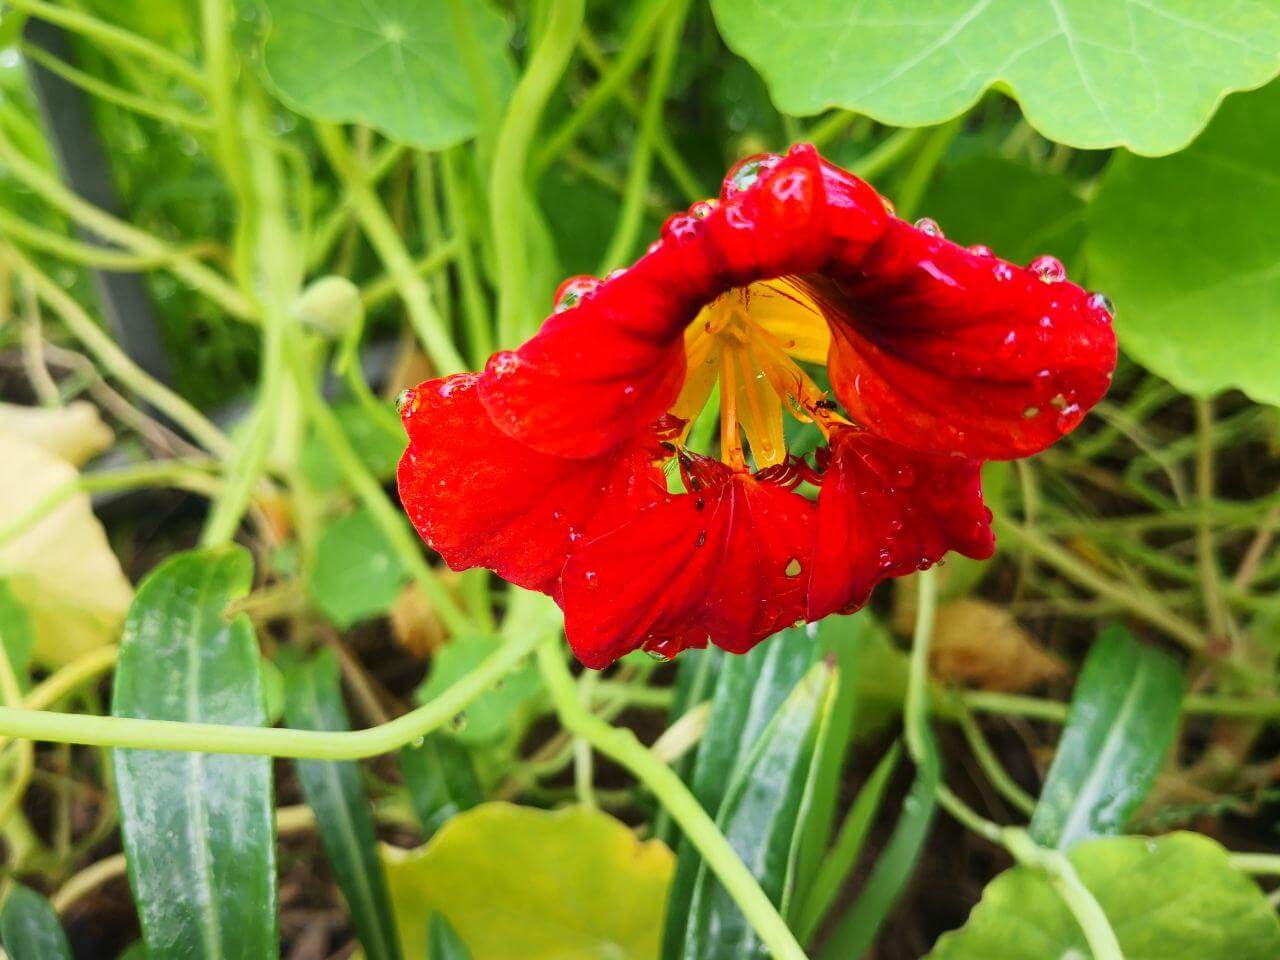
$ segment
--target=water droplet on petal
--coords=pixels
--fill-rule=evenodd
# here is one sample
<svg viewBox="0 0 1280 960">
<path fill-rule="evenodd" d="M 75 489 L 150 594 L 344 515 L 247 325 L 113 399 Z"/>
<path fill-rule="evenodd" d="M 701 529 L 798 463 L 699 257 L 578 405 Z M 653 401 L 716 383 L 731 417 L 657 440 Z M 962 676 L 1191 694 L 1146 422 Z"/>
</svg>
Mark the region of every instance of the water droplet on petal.
<svg viewBox="0 0 1280 960">
<path fill-rule="evenodd" d="M 890 550 L 886 548 L 882 548 L 878 554 L 878 564 L 881 569 L 887 569 L 892 566 L 893 560 Z"/>
<path fill-rule="evenodd" d="M 514 351 L 502 351 L 493 355 L 487 365 L 496 377 L 504 377 L 514 373 L 519 367 L 521 363 L 519 356 Z"/>
<path fill-rule="evenodd" d="M 699 219 L 705 219 L 714 209 L 718 202 L 716 199 L 709 199 L 694 203 L 689 210 L 689 214 Z"/>
<path fill-rule="evenodd" d="M 916 220 L 914 224 L 915 228 L 928 236 L 942 238 L 944 235 L 942 230 L 936 221 L 928 217 L 923 217 Z"/>
<path fill-rule="evenodd" d="M 696 543 L 696 547 L 700 548 L 704 546 L 707 540 L 707 530 L 703 529 L 699 533 Z"/>
<path fill-rule="evenodd" d="M 989 257 L 993 255 L 993 251 L 989 246 L 982 244 L 976 244 L 969 247 L 969 251 L 975 255 L 982 257 Z"/>
<path fill-rule="evenodd" d="M 587 586 L 593 588 L 598 585 L 598 573 L 595 571 L 585 571 L 584 578 Z"/>
<path fill-rule="evenodd" d="M 791 558 L 786 566 L 784 570 L 785 575 L 789 577 L 796 577 L 802 572 L 802 565 L 798 558 Z"/>
<path fill-rule="evenodd" d="M 576 306 L 586 297 L 602 284 L 598 278 L 585 275 L 571 277 L 564 281 L 556 291 L 554 307 L 554 312 L 559 313 Z"/>
<path fill-rule="evenodd" d="M 1038 277 L 1043 283 L 1057 283 L 1066 280 L 1066 271 L 1061 261 L 1050 255 L 1043 255 L 1033 259 L 1027 268 Z"/>
<path fill-rule="evenodd" d="M 723 189 L 726 197 L 746 190 L 752 186 L 757 180 L 777 163 L 779 158 L 768 154 L 759 154 L 744 159 L 731 169 L 726 178 Z"/>
<path fill-rule="evenodd" d="M 1089 299 L 1089 305 L 1095 309 L 1103 311 L 1110 317 L 1114 319 L 1115 311 L 1114 304 L 1106 294 L 1100 293 L 1093 293 Z"/>
<path fill-rule="evenodd" d="M 1050 399 L 1050 404 L 1058 410 L 1064 410 L 1068 404 L 1066 398 L 1062 393 L 1058 393 Z"/>
<path fill-rule="evenodd" d="M 997 281 L 1004 282 L 1010 280 L 1013 276 L 1013 271 L 1009 264 L 1002 262 L 998 262 L 993 271 L 993 275 Z"/>
<path fill-rule="evenodd" d="M 672 214 L 664 223 L 661 229 L 662 238 L 680 240 L 695 234 L 701 229 L 701 221 L 694 217 L 687 214 Z"/>
<path fill-rule="evenodd" d="M 397 412 L 403 413 L 413 402 L 416 395 L 414 389 L 405 389 L 399 393 L 396 399 Z"/>
<path fill-rule="evenodd" d="M 1025 419 L 1032 419 L 1039 415 L 1040 409 L 1036 406 L 1029 406 L 1023 410 L 1023 415 Z"/>
</svg>

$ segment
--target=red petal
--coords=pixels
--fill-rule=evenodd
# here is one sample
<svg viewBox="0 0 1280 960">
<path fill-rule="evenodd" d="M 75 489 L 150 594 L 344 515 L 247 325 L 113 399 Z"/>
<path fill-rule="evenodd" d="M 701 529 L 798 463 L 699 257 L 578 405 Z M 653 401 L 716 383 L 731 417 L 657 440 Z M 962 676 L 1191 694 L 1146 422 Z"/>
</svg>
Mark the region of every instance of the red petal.
<svg viewBox="0 0 1280 960">
<path fill-rule="evenodd" d="M 1067 281 L 1045 282 L 1036 272 L 970 251 L 896 219 L 857 269 L 837 271 L 831 278 L 810 278 L 827 311 L 834 335 L 828 364 L 834 390 L 853 418 L 877 434 L 915 449 L 990 459 L 1010 459 L 1038 452 L 1075 427 L 1107 389 L 1116 359 L 1116 340 L 1106 308 L 1081 288 Z"/>
<path fill-rule="evenodd" d="M 685 376 L 683 331 L 703 306 L 730 288 L 776 276 L 804 273 L 824 268 L 833 256 L 851 264 L 859 260 L 884 229 L 889 219 L 878 196 L 868 185 L 825 163 L 811 147 L 800 146 L 785 157 L 767 157 L 758 180 L 747 189 L 734 189 L 728 180 L 720 203 L 698 205 L 705 216 L 679 215 L 669 218 L 660 241 L 630 268 L 595 286 L 574 277 L 575 306 L 549 317 L 537 334 L 518 349 L 491 357 L 480 385 L 484 405 L 501 430 L 542 452 L 564 457 L 593 457 L 655 421 L 673 404 Z"/>
<path fill-rule="evenodd" d="M 528 589 L 550 591 L 572 545 L 618 524 L 622 518 L 666 495 L 666 487 L 649 451 L 637 447 L 592 459 L 570 460 L 541 454 L 513 440 L 495 427 L 479 401 L 477 374 L 461 374 L 420 384 L 401 414 L 411 442 L 398 467 L 399 492 L 408 515 L 425 542 L 440 553 L 453 570 L 485 566 L 505 579 Z"/>
<path fill-rule="evenodd" d="M 808 560 L 813 548 L 814 503 L 785 488 L 723 467 L 720 479 L 704 489 L 674 497 L 640 512 L 633 520 L 577 550 L 565 566 L 561 583 L 567 637 L 577 657 L 586 666 L 599 669 L 641 645 L 670 654 L 710 642 L 737 654 L 804 616 Z"/>
<path fill-rule="evenodd" d="M 989 513 L 982 500 L 979 462 L 962 458 L 916 453 L 857 429 L 839 428 L 831 436 L 831 455 L 818 498 L 818 527 L 808 595 L 807 619 L 816 620 L 838 611 L 850 611 L 864 605 L 874 587 L 882 580 L 928 567 L 951 549 L 979 560 L 989 557 L 994 549 Z"/>
</svg>

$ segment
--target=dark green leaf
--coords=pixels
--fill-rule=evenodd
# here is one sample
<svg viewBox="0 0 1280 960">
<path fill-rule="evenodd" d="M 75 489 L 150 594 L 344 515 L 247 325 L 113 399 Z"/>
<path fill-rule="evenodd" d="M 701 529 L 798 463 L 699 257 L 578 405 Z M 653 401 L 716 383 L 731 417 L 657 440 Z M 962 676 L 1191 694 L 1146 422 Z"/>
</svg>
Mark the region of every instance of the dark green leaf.
<svg viewBox="0 0 1280 960">
<path fill-rule="evenodd" d="M 845 0 L 713 0 L 712 9 L 727 44 L 761 70 L 781 111 L 804 116 L 837 105 L 901 127 L 938 123 L 963 113 L 992 85 L 1008 92 L 1020 102 L 1029 123 L 1047 137 L 1077 147 L 1097 148 L 1123 145 L 1143 155 L 1169 153 L 1183 147 L 1205 125 L 1225 92 L 1253 88 L 1276 75 L 1280 45 L 1280 12 L 1271 4 L 1196 5 L 1177 0 L 1118 3 L 1113 0 L 1023 0 L 1017 3 L 993 3 L 988 0 L 879 0 L 851 5 Z"/>
<path fill-rule="evenodd" d="M 393 138 L 430 151 L 461 143 L 475 135 L 488 99 L 490 110 L 500 109 L 514 81 L 506 47 L 510 30 L 504 18 L 489 5 L 475 0 L 453 7 L 448 0 L 329 0 L 321 5 L 301 0 L 263 0 L 272 20 L 263 56 L 268 72 L 283 98 L 300 113 L 326 121 L 366 123 Z M 453 21 L 455 10 L 464 13 L 465 24 Z"/>
<path fill-rule="evenodd" d="M 821 864 L 801 905 L 795 927 L 802 942 L 807 942 L 817 930 L 844 882 L 855 865 L 883 799 L 885 790 L 900 758 L 901 746 L 897 742 L 882 758 L 858 793 L 843 822 L 834 843 Z"/>
<path fill-rule="evenodd" d="M 471 954 L 453 929 L 442 915 L 436 913 L 431 916 L 428 928 L 428 957 L 432 960 L 471 960 Z"/>
<path fill-rule="evenodd" d="M 319 538 L 308 588 L 313 601 L 322 612 L 337 625 L 347 627 L 363 619 L 385 613 L 395 601 L 408 578 L 408 574 L 395 551 L 369 512 L 362 508 L 329 524 Z"/>
<path fill-rule="evenodd" d="M 926 740 L 927 754 L 903 803 L 900 815 L 888 842 L 877 860 L 871 875 L 852 906 L 841 918 L 818 956 L 819 960 L 851 960 L 862 956 L 874 941 L 879 930 L 912 874 L 931 827 L 936 807 L 936 793 L 940 778 L 940 762 L 931 733 Z"/>
<path fill-rule="evenodd" d="M 422 743 L 405 747 L 400 754 L 400 764 L 413 808 L 422 826 L 425 837 L 429 838 L 453 816 L 480 803 L 484 798 L 468 748 L 455 738 L 445 734 L 433 734 L 424 738 Z"/>
<path fill-rule="evenodd" d="M 1117 306 L 1115 326 L 1123 348 L 1136 360 L 1187 393 L 1206 397 L 1234 387 L 1261 403 L 1280 404 L 1280 337 L 1275 336 L 1275 305 L 1280 297 L 1280 83 L 1273 83 L 1257 92 L 1229 97 L 1209 127 L 1185 152 L 1156 161 L 1118 154 L 1111 160 L 1088 212 L 1087 258 L 1091 283 L 1111 295 Z"/>
<path fill-rule="evenodd" d="M 717 825 L 774 904 L 782 905 L 795 864 L 798 828 L 812 789 L 812 772 L 820 727 L 833 704 L 837 670 L 825 663 L 817 663 L 798 684 L 770 722 L 730 784 L 717 818 Z M 691 899 L 681 956 L 690 960 L 743 960 L 768 957 L 768 953 L 733 898 L 703 863 L 699 867 Z"/>
<path fill-rule="evenodd" d="M 516 719 L 529 708 L 531 701 L 540 694 L 541 686 L 534 665 L 526 664 L 507 676 L 500 685 L 477 698 L 468 706 L 465 714 L 460 716 L 449 734 L 471 744 L 491 743 L 517 730 Z M 426 703 L 449 688 L 454 682 L 474 669 L 504 643 L 500 638 L 490 636 L 457 637 L 435 654 L 429 676 L 415 696 L 420 703 Z"/>
<path fill-rule="evenodd" d="M 1226 851 L 1209 838 L 1189 833 L 1177 833 L 1155 839 L 1132 837 L 1099 839 L 1078 844 L 1068 854 L 1081 880 L 1093 894 L 1110 921 L 1126 960 L 1271 960 L 1280 955 L 1280 921 L 1255 883 L 1230 865 Z M 1048 958 L 1087 958 L 1092 955 L 1077 922 L 1043 873 L 1021 867 L 1006 871 L 990 883 L 964 927 L 941 938 L 927 960 L 1044 960 Z"/>
<path fill-rule="evenodd" d="M 261 757 L 118 749 L 112 753 L 128 872 L 151 960 L 240 957 L 269 958 L 279 955 L 274 817 L 270 761 Z M 226 618 L 227 604 L 247 594 L 252 582 L 252 559 L 241 547 L 177 553 L 144 579 L 125 621 L 112 701 L 113 716 L 261 727 L 265 719 L 260 659 L 253 628 L 246 614 Z"/>
<path fill-rule="evenodd" d="M 10 960 L 72 960 L 71 950 L 56 913 L 46 899 L 25 886 L 15 885 L 9 894 L 0 913 L 0 943 Z"/>
<path fill-rule="evenodd" d="M 705 734 L 699 746 L 689 781 L 692 793 L 712 817 L 717 816 L 728 785 L 747 762 L 761 734 L 819 654 L 819 646 L 806 628 L 789 628 L 745 655 L 726 658 L 717 680 Z M 681 841 L 669 900 L 663 942 L 663 956 L 669 959 L 681 956 L 692 893 L 701 861 L 695 849 L 686 841 Z"/>
<path fill-rule="evenodd" d="M 35 643 L 35 630 L 30 616 L 26 609 L 16 598 L 5 580 L 0 579 L 0 643 L 21 688 L 25 689 L 28 682 L 28 668 Z"/>
<path fill-rule="evenodd" d="M 306 800 L 315 813 L 318 831 L 329 861 L 346 900 L 355 929 L 368 960 L 397 960 L 401 956 L 386 881 L 377 853 L 374 826 L 356 763 L 301 760 L 295 762 Z M 332 653 L 326 649 L 309 662 L 297 658 L 285 664 L 285 717 L 290 728 L 339 731 L 351 729 L 342 699 L 339 670 Z"/>
<path fill-rule="evenodd" d="M 1176 663 L 1155 649 L 1139 644 L 1122 626 L 1103 631 L 1086 660 L 1073 696 L 1069 717 L 1031 822 L 1030 835 L 1039 843 L 1064 849 L 1085 838 L 1123 833 L 1128 817 L 1146 795 L 1166 755 L 1177 728 L 1184 681 Z"/>
<path fill-rule="evenodd" d="M 1071 183 L 1062 176 L 997 156 L 985 155 L 972 157 L 940 169 L 920 204 L 920 211 L 936 221 L 949 239 L 965 245 L 986 244 L 999 256 L 1023 265 L 1041 254 L 1051 254 L 1068 264 L 1073 264 L 1083 239 L 1085 202 L 1073 191 Z"/>
</svg>

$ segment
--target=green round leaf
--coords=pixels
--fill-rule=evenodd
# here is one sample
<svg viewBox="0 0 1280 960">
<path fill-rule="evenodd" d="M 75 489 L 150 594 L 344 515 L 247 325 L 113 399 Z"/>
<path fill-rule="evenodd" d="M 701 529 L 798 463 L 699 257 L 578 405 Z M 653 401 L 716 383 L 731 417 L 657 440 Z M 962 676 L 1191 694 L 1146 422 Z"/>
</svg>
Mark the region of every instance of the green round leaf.
<svg viewBox="0 0 1280 960">
<path fill-rule="evenodd" d="M 517 719 L 541 689 L 536 670 L 531 664 L 526 664 L 507 676 L 501 684 L 475 699 L 460 716 L 450 732 L 460 740 L 473 744 L 491 743 L 522 728 Z M 466 636 L 455 638 L 434 655 L 429 676 L 415 694 L 420 703 L 427 703 L 469 674 L 501 647 L 504 641 L 493 636 Z"/>
<path fill-rule="evenodd" d="M 486 3 L 457 4 L 467 24 L 454 22 L 448 0 L 327 0 L 322 4 L 303 0 L 263 0 L 272 22 L 263 53 L 266 68 L 280 95 L 293 108 L 307 116 L 328 121 L 365 123 L 397 140 L 433 151 L 465 141 L 475 135 L 482 106 L 473 76 L 482 76 L 495 105 L 505 100 L 514 80 L 507 52 L 509 28 L 505 19 Z M 474 49 L 474 63 L 466 54 Z"/>
<path fill-rule="evenodd" d="M 908 126 L 937 123 L 966 111 L 988 87 L 997 86 L 1018 99 L 1029 122 L 1046 137 L 1075 146 L 1097 148 L 1124 145 L 1139 153 L 1155 155 L 1179 150 L 1205 125 L 1224 93 L 1262 85 L 1280 69 L 1280 10 L 1268 3 L 1196 4 L 1180 0 L 970 0 L 872 0 L 854 5 L 842 0 L 712 0 L 716 21 L 729 46 L 754 64 L 765 77 L 777 106 L 786 113 L 805 116 L 838 105 L 887 123 Z"/>
<path fill-rule="evenodd" d="M 1069 855 L 1082 881 L 1094 895 L 1112 925 L 1126 960 L 1269 960 L 1280 955 L 1280 922 L 1255 883 L 1230 865 L 1225 849 L 1202 835 L 1179 833 L 1156 839 L 1129 837 L 1089 841 L 1076 846 Z M 1087 958 L 1092 955 L 1074 918 L 1042 872 L 1020 867 L 1006 871 L 990 883 L 964 927 L 941 938 L 926 960 L 1044 960 L 1048 958 Z"/>
<path fill-rule="evenodd" d="M 1091 282 L 1111 295 L 1117 304 L 1116 326 L 1122 346 L 1132 357 L 1185 392 L 1205 397 L 1234 386 L 1259 402 L 1280 404 L 1280 341 L 1275 328 L 1275 306 L 1280 300 L 1280 82 L 1255 93 L 1230 98 L 1204 134 L 1185 152 L 1157 161 L 1118 154 L 1111 162 L 1090 210 L 1086 251 Z"/>
<path fill-rule="evenodd" d="M 673 861 L 670 850 L 659 841 L 639 842 L 627 826 L 599 811 L 580 807 L 551 812 L 490 802 L 454 817 L 429 844 L 409 852 L 384 848 L 390 888 L 406 957 L 425 957 L 428 918 L 436 911 L 448 921 L 475 960 L 584 960 L 607 957 L 613 960 L 652 960 L 657 954 Z"/>
<path fill-rule="evenodd" d="M 395 601 L 408 576 L 398 556 L 369 512 L 361 509 L 333 522 L 325 528 L 318 541 L 313 569 L 308 586 L 313 601 L 326 616 L 339 626 L 347 627 L 361 620 L 385 613 Z"/>
</svg>

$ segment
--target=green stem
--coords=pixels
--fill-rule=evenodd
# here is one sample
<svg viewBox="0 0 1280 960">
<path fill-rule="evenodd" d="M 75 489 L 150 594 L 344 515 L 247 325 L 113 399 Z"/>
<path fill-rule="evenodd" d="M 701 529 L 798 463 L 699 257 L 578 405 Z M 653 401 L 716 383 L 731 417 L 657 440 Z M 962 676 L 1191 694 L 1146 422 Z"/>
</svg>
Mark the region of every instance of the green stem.
<svg viewBox="0 0 1280 960">
<path fill-rule="evenodd" d="M 562 722 L 571 731 L 587 740 L 595 748 L 631 772 L 670 813 L 682 831 L 742 911 L 765 946 L 776 960 L 804 960 L 805 953 L 781 916 L 727 840 L 678 776 L 667 766 L 656 759 L 636 738 L 632 730 L 613 727 L 590 713 L 580 702 L 558 641 L 548 641 L 538 648 L 538 662 L 545 683 Z"/>
<path fill-rule="evenodd" d="M 929 654 L 936 615 L 938 587 L 935 567 L 917 574 L 918 593 L 916 618 L 904 706 L 904 738 L 910 757 L 919 766 L 924 764 L 928 753 L 929 679 Z"/>
<path fill-rule="evenodd" d="M 529 290 L 526 235 L 527 225 L 525 176 L 530 145 L 546 103 L 567 65 L 584 18 L 584 0 L 549 0 L 549 19 L 525 71 L 512 96 L 497 138 L 490 180 L 490 211 L 498 275 L 501 279 L 498 300 L 498 341 L 504 345 L 511 345 L 523 335 L 528 313 Z"/>
<path fill-rule="evenodd" d="M 663 120 L 663 108 L 670 83 L 674 61 L 688 8 L 687 0 L 677 0 L 677 5 L 663 25 L 657 42 L 643 114 L 633 150 L 620 212 L 613 235 L 597 272 L 602 275 L 625 262 L 635 246 L 643 220 L 645 195 L 649 188 L 655 135 Z"/>
<path fill-rule="evenodd" d="M 545 635 L 532 631 L 524 637 L 510 640 L 431 702 L 386 723 L 359 731 L 327 732 L 134 719 L 119 717 L 67 714 L 0 707 L 0 735 L 50 742 L 64 742 L 95 746 L 254 755 L 327 760 L 353 760 L 391 752 L 442 727 L 519 666 Z"/>
<path fill-rule="evenodd" d="M 11 7 L 106 45 L 149 61 L 155 66 L 183 80 L 198 90 L 203 90 L 208 84 L 208 80 L 198 68 L 164 48 L 141 36 L 77 10 L 37 0 L 8 0 Z"/>
<path fill-rule="evenodd" d="M 55 312 L 70 331 L 97 359 L 109 373 L 139 397 L 163 413 L 183 429 L 198 443 L 211 453 L 224 456 L 231 451 L 230 442 L 216 426 L 184 399 L 144 371 L 91 319 L 76 300 L 28 259 L 11 246 L 0 246 L 0 252 L 16 264 L 29 280 L 40 299 Z"/>
<path fill-rule="evenodd" d="M 23 534 L 76 494 L 135 489 L 145 487 L 172 487 L 209 496 L 215 495 L 222 487 L 222 480 L 187 462 L 179 461 L 154 461 L 107 472 L 83 474 L 53 488 L 21 515 L 8 518 L 0 526 L 0 546 Z"/>
<path fill-rule="evenodd" d="M 961 129 L 962 118 L 958 117 L 931 129 L 924 141 L 915 161 L 904 176 L 898 191 L 897 204 L 898 215 L 905 219 L 910 219 L 914 216 L 937 167 L 952 141 Z"/>
<path fill-rule="evenodd" d="M 231 314 L 242 319 L 253 318 L 253 306 L 242 293 L 222 276 L 192 256 L 175 249 L 159 239 L 115 217 L 76 195 L 59 182 L 55 177 L 24 155 L 0 129 L 0 159 L 11 174 L 44 200 L 89 230 L 141 256 L 163 260 L 170 271 Z"/>
<path fill-rule="evenodd" d="M 961 700 L 962 706 L 957 718 L 962 731 L 979 765 L 995 788 L 1008 802 L 1025 815 L 1030 816 L 1036 805 L 1035 799 L 1013 780 L 1000 762 L 970 711 L 964 708 Z"/>
<path fill-rule="evenodd" d="M 29 222 L 4 209 L 0 209 L 0 233 L 27 246 L 52 254 L 60 259 L 90 268 L 129 272 L 138 272 L 168 266 L 175 256 L 190 257 L 195 255 L 192 248 L 174 250 L 158 255 L 137 254 L 110 247 L 81 242 L 49 229 Z"/>
<path fill-rule="evenodd" d="M 418 259 L 414 265 L 415 272 L 422 277 L 428 277 L 444 269 L 459 256 L 461 247 L 458 239 L 449 239 L 435 246 L 429 254 Z M 398 289 L 398 279 L 391 275 L 385 275 L 371 282 L 361 290 L 361 301 L 367 312 L 380 306 L 395 295 Z"/>
<path fill-rule="evenodd" d="M 820 149 L 842 134 L 853 122 L 857 118 L 857 114 L 847 110 L 838 109 L 809 128 L 804 134 L 803 139 Z"/>
<path fill-rule="evenodd" d="M 471 229 L 460 176 L 457 167 L 461 157 L 460 151 L 456 149 L 441 154 L 441 171 L 444 196 L 451 234 L 458 240 L 457 274 L 462 303 L 462 313 L 473 365 L 477 368 L 483 365 L 485 358 L 493 352 L 494 340 L 488 305 L 481 285 L 479 272 L 472 243 Z"/>
<path fill-rule="evenodd" d="M 545 172 L 546 168 L 572 146 L 580 134 L 597 114 L 617 96 L 643 60 L 649 49 L 651 37 L 665 17 L 670 0 L 649 0 L 644 9 L 638 14 L 619 54 L 600 75 L 599 79 L 584 99 L 562 123 L 544 139 L 531 161 L 532 178 L 536 180 Z"/>
<path fill-rule="evenodd" d="M 39 64 L 68 82 L 81 88 L 91 95 L 136 113 L 181 127 L 202 131 L 208 131 L 214 128 L 214 120 L 168 104 L 157 102 L 148 97 L 131 93 L 77 68 L 36 45 L 24 43 L 20 48 L 23 56 Z"/>
<path fill-rule="evenodd" d="M 343 181 L 354 213 L 375 251 L 394 280 L 415 332 L 439 373 L 447 374 L 466 369 L 466 362 L 458 352 L 449 333 L 432 304 L 429 289 L 417 270 L 389 215 L 357 166 L 341 130 L 326 124 L 316 124 L 320 144 L 331 164 Z"/>
<path fill-rule="evenodd" d="M 1124 956 L 1111 924 L 1096 899 L 1080 879 L 1071 861 L 1060 851 L 1043 848 L 1035 844 L 1023 829 L 1007 828 L 1003 832 L 1004 845 L 1020 864 L 1042 871 L 1047 877 L 1071 912 L 1084 934 L 1094 960 L 1124 960 Z"/>
<path fill-rule="evenodd" d="M 1213 527 L 1206 518 L 1196 526 L 1196 553 L 1204 604 L 1210 629 L 1214 636 L 1225 639 L 1228 635 L 1228 620 L 1220 586 L 1221 572 L 1218 565 Z M 1197 503 L 1202 507 L 1211 502 L 1214 495 L 1214 413 L 1212 400 L 1197 397 L 1193 402 L 1196 425 L 1196 447 L 1195 470 Z"/>
<path fill-rule="evenodd" d="M 1260 853 L 1232 853 L 1229 858 L 1231 865 L 1242 872 L 1259 875 L 1280 875 L 1280 855 Z"/>
<path fill-rule="evenodd" d="M 307 267 L 309 271 L 318 269 L 324 262 L 339 239 L 353 214 L 349 193 L 345 193 L 339 203 L 327 214 L 314 231 L 308 245 Z M 407 149 L 404 145 L 389 141 L 368 162 L 365 179 L 370 188 L 375 188 L 395 167 Z"/>
<path fill-rule="evenodd" d="M 303 361 L 299 344 L 294 343 L 287 353 L 305 411 L 347 482 L 365 506 L 402 563 L 417 583 L 446 627 L 456 636 L 473 632 L 473 622 L 452 595 L 445 589 L 424 557 L 417 539 L 409 530 L 407 523 L 388 498 L 378 481 L 364 464 L 336 417 L 315 388 Z"/>
</svg>

